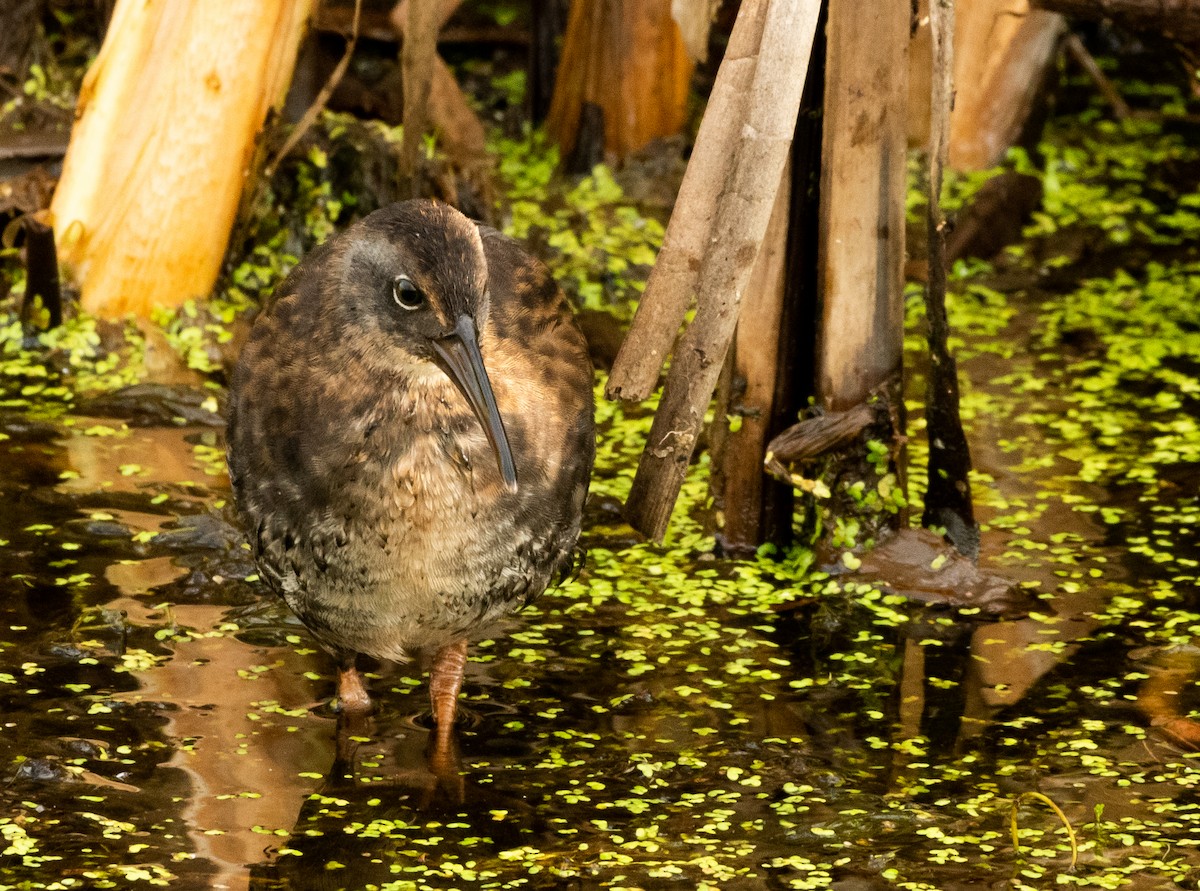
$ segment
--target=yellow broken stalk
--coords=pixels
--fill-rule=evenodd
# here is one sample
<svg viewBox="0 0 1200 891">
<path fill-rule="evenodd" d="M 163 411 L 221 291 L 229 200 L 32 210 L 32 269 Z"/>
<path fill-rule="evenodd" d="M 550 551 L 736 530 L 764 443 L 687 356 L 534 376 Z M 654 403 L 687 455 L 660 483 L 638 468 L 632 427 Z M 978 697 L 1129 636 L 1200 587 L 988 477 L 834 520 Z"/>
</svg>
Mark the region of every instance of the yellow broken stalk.
<svg viewBox="0 0 1200 891">
<path fill-rule="evenodd" d="M 313 0 L 230 0 L 221 4 L 167 0 L 118 0 L 103 46 L 82 84 L 74 129 L 51 211 L 60 257 L 69 276 L 81 289 L 84 309 L 103 317 L 148 316 L 156 306 L 174 306 L 209 293 L 216 279 L 243 190 L 253 172 L 256 140 L 270 111 L 284 100 Z"/>
</svg>

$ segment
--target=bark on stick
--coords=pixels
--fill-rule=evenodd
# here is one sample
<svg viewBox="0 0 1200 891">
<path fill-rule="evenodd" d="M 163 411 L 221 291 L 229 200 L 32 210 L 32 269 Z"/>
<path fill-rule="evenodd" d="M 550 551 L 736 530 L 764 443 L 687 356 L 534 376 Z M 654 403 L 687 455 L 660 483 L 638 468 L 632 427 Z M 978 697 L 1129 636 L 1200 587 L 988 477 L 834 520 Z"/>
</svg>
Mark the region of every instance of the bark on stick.
<svg viewBox="0 0 1200 891">
<path fill-rule="evenodd" d="M 424 121 L 414 120 L 413 125 L 436 131 L 440 146 L 465 174 L 472 178 L 483 193 L 483 199 L 489 206 L 492 199 L 492 183 L 487 172 L 490 161 L 486 152 L 486 134 L 482 124 L 463 93 L 451 69 L 434 50 Z M 394 29 L 402 38 L 406 35 L 412 0 L 403 0 L 391 11 L 390 20 Z M 463 0 L 441 0 L 437 7 L 437 27 L 439 34 Z M 409 133 L 407 111 L 405 115 L 405 133 Z M 414 138 L 425 135 L 414 133 Z M 416 141 L 419 150 L 421 140 Z"/>
<path fill-rule="evenodd" d="M 696 317 L 679 342 L 627 505 L 627 517 L 633 526 L 655 540 L 663 537 L 737 323 L 741 299 L 766 230 L 793 136 L 820 7 L 820 0 L 772 0 L 766 14 L 761 45 L 748 99 L 749 113 L 735 150 L 733 172 L 716 203 L 711 245 L 700 267 Z"/>
<path fill-rule="evenodd" d="M 409 0 L 401 53 L 401 65 L 404 104 L 402 141 L 400 155 L 401 174 L 409 179 L 413 197 L 417 197 L 420 191 L 418 174 L 425 132 L 429 129 L 429 106 L 431 87 L 437 60 L 437 39 L 442 25 L 441 4 L 436 0 Z"/>
<path fill-rule="evenodd" d="M 977 558 L 979 549 L 979 531 L 973 515 L 969 475 L 971 466 L 970 455 L 959 411 L 959 392 L 956 363 L 948 348 L 949 327 L 945 307 L 946 283 L 946 231 L 940 203 L 944 169 L 948 152 L 952 90 L 954 13 L 954 0 L 930 0 L 933 68 L 929 168 L 929 195 L 927 217 L 929 244 L 929 278 L 926 291 L 930 368 L 926 391 L 926 416 L 929 451 L 928 483 L 922 525 L 945 527 L 949 541 L 965 556 Z"/>
<path fill-rule="evenodd" d="M 660 251 L 630 329 L 612 369 L 606 391 L 609 398 L 637 401 L 645 400 L 655 388 L 663 364 L 696 293 L 697 278 L 703 258 L 709 249 L 718 197 L 732 172 L 737 142 L 741 137 L 750 106 L 745 100 L 754 78 L 769 0 L 744 0 L 722 60 Z"/>
</svg>

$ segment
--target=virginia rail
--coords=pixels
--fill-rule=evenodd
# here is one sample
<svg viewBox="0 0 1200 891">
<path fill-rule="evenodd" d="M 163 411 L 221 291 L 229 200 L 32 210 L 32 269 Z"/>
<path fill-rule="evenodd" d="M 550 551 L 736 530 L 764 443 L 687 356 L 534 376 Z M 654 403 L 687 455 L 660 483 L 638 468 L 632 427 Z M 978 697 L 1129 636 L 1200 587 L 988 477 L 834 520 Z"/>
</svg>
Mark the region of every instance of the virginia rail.
<svg viewBox="0 0 1200 891">
<path fill-rule="evenodd" d="M 338 662 L 338 701 L 349 714 L 369 712 L 371 702 L 355 664 L 358 653 L 389 661 L 432 656 L 430 694 L 440 751 L 449 745 L 470 637 L 535 598 L 572 564 L 594 452 L 592 373 L 585 342 L 562 294 L 541 264 L 512 240 L 442 204 L 417 200 L 390 205 L 366 217 L 303 258 L 256 321 L 231 386 L 228 458 L 234 493 L 263 577 Z"/>
</svg>

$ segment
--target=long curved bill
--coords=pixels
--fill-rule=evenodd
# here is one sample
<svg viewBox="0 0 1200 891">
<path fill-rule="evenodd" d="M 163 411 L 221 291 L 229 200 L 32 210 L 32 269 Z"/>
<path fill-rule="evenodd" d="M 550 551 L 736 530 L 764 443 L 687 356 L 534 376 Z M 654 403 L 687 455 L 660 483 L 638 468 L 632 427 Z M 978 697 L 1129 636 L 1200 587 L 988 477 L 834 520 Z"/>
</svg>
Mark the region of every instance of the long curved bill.
<svg viewBox="0 0 1200 891">
<path fill-rule="evenodd" d="M 475 321 L 465 313 L 458 318 L 454 332 L 439 340 L 433 340 L 433 346 L 445 364 L 452 380 L 464 395 L 484 430 L 496 456 L 501 475 L 509 492 L 517 492 L 517 480 L 515 464 L 503 423 L 478 345 Z"/>
</svg>

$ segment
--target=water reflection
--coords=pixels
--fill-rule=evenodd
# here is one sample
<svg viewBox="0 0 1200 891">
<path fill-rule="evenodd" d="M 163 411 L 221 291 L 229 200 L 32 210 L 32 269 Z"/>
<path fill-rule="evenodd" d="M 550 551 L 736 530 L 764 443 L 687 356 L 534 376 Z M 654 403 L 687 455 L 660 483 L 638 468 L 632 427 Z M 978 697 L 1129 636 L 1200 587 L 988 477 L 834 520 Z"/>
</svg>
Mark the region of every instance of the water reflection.
<svg viewBox="0 0 1200 891">
<path fill-rule="evenodd" d="M 972 887 L 981 862 L 1010 864 L 1007 801 L 1024 791 L 1042 790 L 1061 804 L 1084 838 L 1083 870 L 1124 869 L 1139 848 L 1112 842 L 1137 822 L 1139 844 L 1182 834 L 1155 826 L 1155 801 L 1172 800 L 1190 782 L 1192 766 L 1145 733 L 1149 723 L 1180 744 L 1195 734 L 1187 698 L 1198 670 L 1188 654 L 1146 647 L 1127 662 L 1128 644 L 1106 636 L 1102 613 L 1132 578 L 1104 544 L 1108 530 L 1090 517 L 1049 502 L 1036 518 L 1075 543 L 1070 555 L 1020 551 L 1009 531 L 985 536 L 985 560 L 997 571 L 1042 593 L 1025 616 L 997 621 L 944 602 L 914 604 L 844 578 L 838 595 L 809 592 L 792 613 L 771 617 L 741 602 L 731 566 L 700 560 L 684 570 L 693 588 L 682 589 L 597 536 L 598 556 L 577 585 L 545 598 L 494 642 L 479 646 L 469 667 L 456 764 L 429 762 L 426 689 L 415 668 L 378 667 L 370 681 L 381 710 L 361 725 L 339 727 L 323 703 L 332 692 L 331 665 L 283 608 L 246 577 L 253 569 L 228 518 L 226 482 L 210 460 L 220 442 L 207 427 L 126 428 L 112 419 L 88 418 L 71 425 L 15 426 L 0 446 L 2 569 L 9 596 L 0 601 L 0 702 L 6 722 L 0 750 L 10 767 L 1 814 L 36 844 L 5 873 L 35 882 L 50 873 L 131 885 L 141 873 L 185 887 L 352 888 L 410 882 L 429 887 L 747 887 L 876 887 L 888 870 L 939 887 Z M 1021 842 L 1041 863 L 1065 864 L 1059 828 L 1025 807 Z M 1020 498 L 1028 478 L 997 473 L 997 497 Z M 1156 778 L 1137 799 L 1125 790 L 1152 766 Z"/>
<path fill-rule="evenodd" d="M 1147 670 L 1148 675 L 1138 694 L 1138 707 L 1150 723 L 1177 745 L 1188 751 L 1200 751 L 1200 722 L 1197 718 L 1196 690 L 1200 676 L 1200 648 L 1193 645 L 1155 653 Z"/>
</svg>

